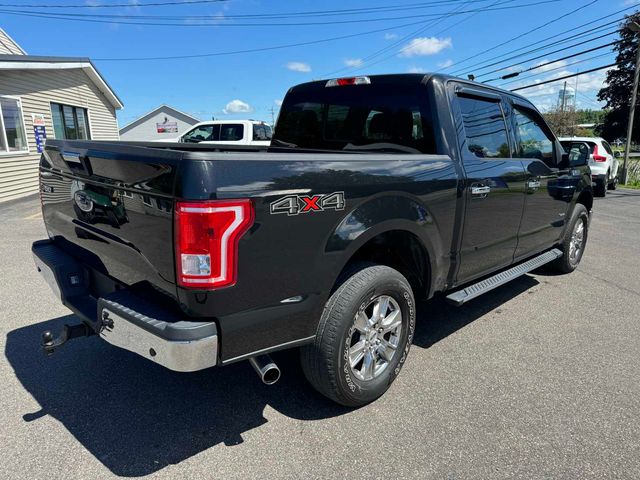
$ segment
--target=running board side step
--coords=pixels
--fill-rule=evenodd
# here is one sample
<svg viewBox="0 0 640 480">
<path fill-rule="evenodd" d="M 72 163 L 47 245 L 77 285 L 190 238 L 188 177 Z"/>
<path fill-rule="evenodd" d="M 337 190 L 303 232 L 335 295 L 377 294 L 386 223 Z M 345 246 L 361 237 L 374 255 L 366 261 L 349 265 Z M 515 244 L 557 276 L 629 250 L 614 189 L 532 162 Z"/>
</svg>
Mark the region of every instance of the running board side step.
<svg viewBox="0 0 640 480">
<path fill-rule="evenodd" d="M 514 279 L 519 277 L 543 265 L 560 258 L 563 254 L 559 249 L 553 249 L 544 253 L 525 262 L 508 269 L 463 289 L 446 296 L 446 300 L 450 303 L 459 306 Z"/>
</svg>

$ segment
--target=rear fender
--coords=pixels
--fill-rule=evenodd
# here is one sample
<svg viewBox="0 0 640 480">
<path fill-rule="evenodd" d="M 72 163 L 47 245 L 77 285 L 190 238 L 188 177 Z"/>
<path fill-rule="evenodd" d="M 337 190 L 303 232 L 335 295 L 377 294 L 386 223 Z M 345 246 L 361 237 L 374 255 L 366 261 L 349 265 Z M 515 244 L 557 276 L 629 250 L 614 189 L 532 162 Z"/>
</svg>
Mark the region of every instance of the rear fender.
<svg viewBox="0 0 640 480">
<path fill-rule="evenodd" d="M 441 271 L 438 259 L 443 258 L 443 249 L 440 232 L 428 208 L 421 204 L 416 198 L 400 193 L 378 196 L 360 205 L 347 215 L 336 227 L 329 237 L 325 249 L 325 253 L 341 253 L 341 260 L 338 264 L 339 268 L 333 274 L 334 281 L 350 260 L 359 249 L 372 239 L 381 234 L 392 231 L 405 231 L 413 234 L 420 242 L 425 249 L 428 258 L 430 277 L 429 281 L 430 291 L 426 294 L 431 295 L 435 285 L 434 272 Z"/>
</svg>

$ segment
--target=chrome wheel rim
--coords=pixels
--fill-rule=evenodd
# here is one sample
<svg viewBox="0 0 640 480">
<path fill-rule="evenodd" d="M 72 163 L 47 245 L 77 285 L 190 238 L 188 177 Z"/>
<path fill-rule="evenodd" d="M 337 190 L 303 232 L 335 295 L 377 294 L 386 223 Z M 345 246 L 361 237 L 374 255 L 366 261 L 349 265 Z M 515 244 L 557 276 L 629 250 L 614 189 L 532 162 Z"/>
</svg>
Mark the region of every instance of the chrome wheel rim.
<svg viewBox="0 0 640 480">
<path fill-rule="evenodd" d="M 572 263 L 575 263 L 580 257 L 583 247 L 584 240 L 585 226 L 584 219 L 580 219 L 575 225 L 571 236 L 569 252 L 569 258 Z"/>
<path fill-rule="evenodd" d="M 348 361 L 353 375 L 361 381 L 369 381 L 379 377 L 385 371 L 396 355 L 402 332 L 402 315 L 400 307 L 396 300 L 387 295 L 382 295 L 373 299 L 356 313 L 354 320 L 348 353 Z"/>
</svg>

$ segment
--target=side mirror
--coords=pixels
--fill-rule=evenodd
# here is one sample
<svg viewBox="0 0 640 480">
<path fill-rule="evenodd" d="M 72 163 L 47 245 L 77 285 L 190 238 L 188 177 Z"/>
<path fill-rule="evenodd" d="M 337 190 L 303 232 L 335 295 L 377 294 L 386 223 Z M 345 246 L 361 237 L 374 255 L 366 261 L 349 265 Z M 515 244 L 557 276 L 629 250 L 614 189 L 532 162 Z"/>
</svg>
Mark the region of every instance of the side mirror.
<svg viewBox="0 0 640 480">
<path fill-rule="evenodd" d="M 588 165 L 590 154 L 590 149 L 589 145 L 585 142 L 573 142 L 567 152 L 563 156 L 563 161 L 566 159 L 570 168 L 584 166 Z"/>
</svg>

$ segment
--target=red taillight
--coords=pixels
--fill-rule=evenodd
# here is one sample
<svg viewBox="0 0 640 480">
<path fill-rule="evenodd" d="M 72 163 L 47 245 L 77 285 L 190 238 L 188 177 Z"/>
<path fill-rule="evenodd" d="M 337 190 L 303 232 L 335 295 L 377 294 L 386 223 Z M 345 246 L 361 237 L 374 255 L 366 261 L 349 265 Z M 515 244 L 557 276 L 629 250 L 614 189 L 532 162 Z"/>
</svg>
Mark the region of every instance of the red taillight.
<svg viewBox="0 0 640 480">
<path fill-rule="evenodd" d="M 176 270 L 178 284 L 186 288 L 213 289 L 235 284 L 237 273 L 237 260 L 238 242 L 241 236 L 253 225 L 254 211 L 251 200 L 242 200 L 191 202 L 178 201 L 176 205 L 175 218 Z"/>
<path fill-rule="evenodd" d="M 594 150 L 592 155 L 592 159 L 596 162 L 605 162 L 607 161 L 607 157 L 599 155 L 598 154 L 598 147 L 596 143 L 594 146 Z"/>
<path fill-rule="evenodd" d="M 328 80 L 325 87 L 344 86 L 351 85 L 366 85 L 371 84 L 370 78 L 365 76 L 360 77 L 350 77 L 334 79 Z"/>
</svg>

